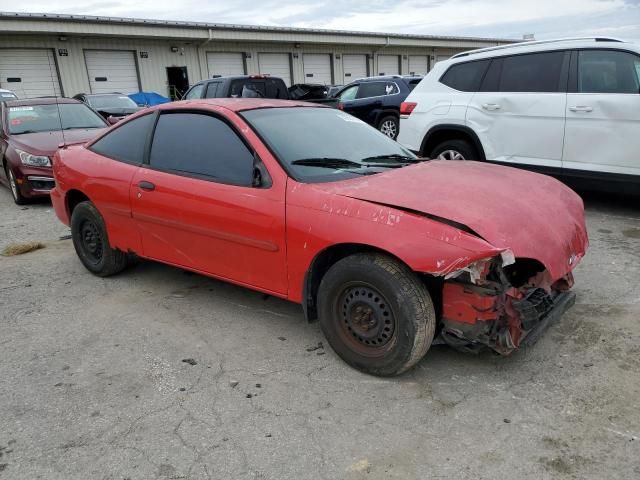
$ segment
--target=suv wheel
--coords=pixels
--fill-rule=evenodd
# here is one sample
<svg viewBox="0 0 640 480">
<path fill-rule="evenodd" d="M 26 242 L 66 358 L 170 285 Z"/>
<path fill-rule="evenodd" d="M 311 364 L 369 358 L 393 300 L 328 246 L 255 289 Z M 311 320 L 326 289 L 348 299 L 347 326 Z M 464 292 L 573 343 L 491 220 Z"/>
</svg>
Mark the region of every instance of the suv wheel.
<svg viewBox="0 0 640 480">
<path fill-rule="evenodd" d="M 412 367 L 425 355 L 434 337 L 435 321 L 435 311 L 427 289 L 414 272 L 405 265 L 385 255 L 369 253 L 363 253 L 346 257 L 332 266 L 321 281 L 318 296 L 320 326 L 331 347 L 348 364 L 366 373 L 382 376 L 398 375 Z"/>
<path fill-rule="evenodd" d="M 436 146 L 429 154 L 429 158 L 441 160 L 474 160 L 479 158 L 474 147 L 468 142 L 464 140 L 455 139 L 443 142 Z"/>
<path fill-rule="evenodd" d="M 380 132 L 391 138 L 395 140 L 398 134 L 399 128 L 399 121 L 394 115 L 384 116 L 380 122 L 378 127 Z"/>
</svg>

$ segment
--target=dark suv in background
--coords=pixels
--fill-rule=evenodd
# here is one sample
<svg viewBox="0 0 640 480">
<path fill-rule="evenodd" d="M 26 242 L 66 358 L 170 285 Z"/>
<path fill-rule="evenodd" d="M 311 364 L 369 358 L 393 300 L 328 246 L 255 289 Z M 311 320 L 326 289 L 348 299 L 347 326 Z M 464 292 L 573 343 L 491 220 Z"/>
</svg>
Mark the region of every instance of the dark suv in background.
<svg viewBox="0 0 640 480">
<path fill-rule="evenodd" d="M 246 75 L 240 76 L 217 77 L 199 82 L 190 87 L 183 97 L 183 100 L 188 100 L 206 98 L 258 98 L 289 99 L 289 95 L 288 90 L 283 80 L 278 77 L 273 77 L 266 75 Z"/>
<path fill-rule="evenodd" d="M 423 76 L 406 76 L 394 75 L 390 76 L 370 77 L 357 80 L 346 86 L 335 95 L 337 102 L 336 108 L 340 109 L 362 120 L 376 128 L 389 137 L 395 139 L 399 131 L 399 125 L 400 105 L 418 83 L 422 80 Z"/>
</svg>

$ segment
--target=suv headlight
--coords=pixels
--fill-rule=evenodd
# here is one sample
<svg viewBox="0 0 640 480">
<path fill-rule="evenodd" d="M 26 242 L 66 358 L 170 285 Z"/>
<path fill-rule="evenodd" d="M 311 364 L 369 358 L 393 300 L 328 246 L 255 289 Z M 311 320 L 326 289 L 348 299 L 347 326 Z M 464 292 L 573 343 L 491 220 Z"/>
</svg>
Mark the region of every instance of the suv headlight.
<svg viewBox="0 0 640 480">
<path fill-rule="evenodd" d="M 24 151 L 16 149 L 16 153 L 17 152 L 23 165 L 38 167 L 50 167 L 51 163 L 50 158 L 46 156 L 42 156 L 34 155 Z"/>
</svg>

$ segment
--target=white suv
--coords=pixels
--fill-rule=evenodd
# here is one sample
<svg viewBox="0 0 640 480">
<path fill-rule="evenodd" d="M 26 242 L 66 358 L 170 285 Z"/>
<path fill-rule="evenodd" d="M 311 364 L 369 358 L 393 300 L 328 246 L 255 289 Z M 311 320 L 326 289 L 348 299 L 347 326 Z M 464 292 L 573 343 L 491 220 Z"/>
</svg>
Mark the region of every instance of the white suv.
<svg viewBox="0 0 640 480">
<path fill-rule="evenodd" d="M 412 92 L 401 107 L 399 142 L 422 156 L 430 158 L 488 160 L 551 174 L 583 187 L 640 193 L 640 46 L 609 38 L 584 38 L 520 43 L 465 52 L 437 64 Z"/>
</svg>

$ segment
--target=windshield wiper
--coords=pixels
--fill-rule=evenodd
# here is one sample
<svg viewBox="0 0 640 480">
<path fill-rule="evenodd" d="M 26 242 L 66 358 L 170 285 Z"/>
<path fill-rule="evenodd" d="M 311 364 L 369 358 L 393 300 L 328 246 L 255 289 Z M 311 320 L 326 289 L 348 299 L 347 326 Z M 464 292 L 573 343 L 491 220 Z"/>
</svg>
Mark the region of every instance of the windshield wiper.
<svg viewBox="0 0 640 480">
<path fill-rule="evenodd" d="M 363 166 L 361 163 L 341 158 L 321 157 L 316 158 L 308 158 L 295 160 L 290 163 L 293 165 L 310 166 L 324 168 L 359 168 Z"/>
<path fill-rule="evenodd" d="M 406 155 L 396 154 L 387 154 L 385 155 L 380 155 L 368 157 L 362 159 L 363 162 L 375 162 L 379 160 L 398 160 L 398 163 L 404 164 L 409 163 L 414 163 L 418 161 L 418 160 L 412 157 Z"/>
<path fill-rule="evenodd" d="M 39 133 L 42 131 L 29 130 L 26 130 L 18 132 L 13 132 L 10 134 L 15 135 L 28 134 L 35 133 Z"/>
</svg>

